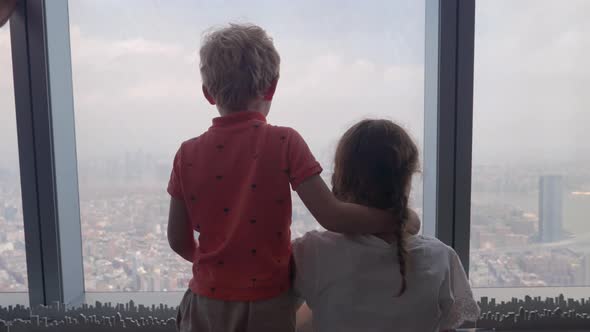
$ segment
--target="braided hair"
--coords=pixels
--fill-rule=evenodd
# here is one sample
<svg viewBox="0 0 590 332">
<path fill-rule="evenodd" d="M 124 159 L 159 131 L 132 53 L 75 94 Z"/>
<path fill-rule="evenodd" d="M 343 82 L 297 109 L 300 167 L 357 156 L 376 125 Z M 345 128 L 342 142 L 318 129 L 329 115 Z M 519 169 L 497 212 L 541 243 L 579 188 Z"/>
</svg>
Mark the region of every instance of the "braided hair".
<svg viewBox="0 0 590 332">
<path fill-rule="evenodd" d="M 403 128 L 389 120 L 363 120 L 347 130 L 340 140 L 336 151 L 334 163 L 334 172 L 332 178 L 333 193 L 340 200 L 391 211 L 395 217 L 396 227 L 394 233 L 396 242 L 400 273 L 402 281 L 398 296 L 402 295 L 407 289 L 407 253 L 405 237 L 403 235 L 405 224 L 409 216 L 408 209 L 408 198 L 412 175 L 419 170 L 419 163 L 418 150 L 414 142 Z"/>
</svg>

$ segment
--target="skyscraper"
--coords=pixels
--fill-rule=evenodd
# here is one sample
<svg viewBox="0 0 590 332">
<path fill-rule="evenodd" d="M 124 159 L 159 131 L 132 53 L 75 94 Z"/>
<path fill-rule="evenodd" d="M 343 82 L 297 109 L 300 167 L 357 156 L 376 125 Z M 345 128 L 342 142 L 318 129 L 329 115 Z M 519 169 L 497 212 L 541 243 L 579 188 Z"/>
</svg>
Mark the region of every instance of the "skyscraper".
<svg viewBox="0 0 590 332">
<path fill-rule="evenodd" d="M 562 177 L 560 176 L 550 175 L 552 176 L 541 176 L 539 182 L 539 236 L 540 242 L 546 243 L 560 240 L 562 237 L 562 221 L 563 199 L 563 190 Z"/>
</svg>

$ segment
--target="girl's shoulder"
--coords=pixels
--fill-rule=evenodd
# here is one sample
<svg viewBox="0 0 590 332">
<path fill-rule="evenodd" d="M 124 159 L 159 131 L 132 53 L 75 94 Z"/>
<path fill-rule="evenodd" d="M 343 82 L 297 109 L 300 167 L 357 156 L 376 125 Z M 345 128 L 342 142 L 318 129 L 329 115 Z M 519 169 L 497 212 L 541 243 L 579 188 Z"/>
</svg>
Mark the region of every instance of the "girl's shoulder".
<svg viewBox="0 0 590 332">
<path fill-rule="evenodd" d="M 416 235 L 409 237 L 407 242 L 409 249 L 428 248 L 442 251 L 446 251 L 453 248 L 448 246 L 438 239 L 433 237 L 422 235 Z"/>
<path fill-rule="evenodd" d="M 327 231 L 319 231 L 315 230 L 306 233 L 293 241 L 293 246 L 325 246 L 329 247 L 348 246 L 373 247 L 386 249 L 395 247 L 395 245 L 386 243 L 386 242 L 372 235 L 353 235 L 343 234 Z M 408 251 L 425 252 L 442 255 L 445 254 L 454 253 L 453 249 L 434 237 L 419 235 L 415 235 L 407 238 L 407 247 Z"/>
<path fill-rule="evenodd" d="M 388 243 L 374 236 L 368 235 L 349 235 L 325 231 L 309 231 L 301 237 L 294 240 L 292 244 L 294 255 L 300 258 L 313 256 L 315 260 L 321 259 L 317 255 L 331 259 L 342 254 L 365 255 L 377 254 L 387 251 L 396 250 L 396 246 Z M 454 249 L 433 237 L 420 235 L 416 235 L 408 238 L 406 242 L 406 248 L 410 256 L 424 264 L 428 264 L 447 266 L 456 260 L 457 255 Z"/>
<path fill-rule="evenodd" d="M 314 230 L 306 233 L 302 236 L 292 241 L 292 249 L 293 255 L 296 260 L 313 260 L 317 262 L 326 259 L 331 260 L 347 253 L 357 255 L 363 252 L 367 247 L 366 241 L 360 236 L 342 234 L 329 231 L 318 231 Z"/>
<path fill-rule="evenodd" d="M 346 241 L 346 235 L 341 234 L 328 231 L 320 231 L 314 230 L 306 233 L 302 236 L 292 241 L 292 247 L 303 247 L 301 246 L 309 247 L 314 246 L 332 245 L 336 245 L 341 242 Z"/>
<path fill-rule="evenodd" d="M 435 263 L 452 262 L 457 255 L 453 248 L 447 245 L 438 239 L 433 237 L 420 235 L 416 235 L 409 238 L 407 242 L 407 249 L 410 254 L 423 260 Z"/>
</svg>

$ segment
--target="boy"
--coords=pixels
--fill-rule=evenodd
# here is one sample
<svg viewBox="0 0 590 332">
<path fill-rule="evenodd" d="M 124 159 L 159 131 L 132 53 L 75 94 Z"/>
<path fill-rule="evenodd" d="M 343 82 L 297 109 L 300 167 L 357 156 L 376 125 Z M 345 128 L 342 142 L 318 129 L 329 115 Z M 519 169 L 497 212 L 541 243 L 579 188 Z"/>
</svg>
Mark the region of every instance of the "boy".
<svg viewBox="0 0 590 332">
<path fill-rule="evenodd" d="M 325 229 L 342 233 L 371 233 L 390 232 L 394 230 L 393 216 L 388 212 L 339 201 L 335 198 L 319 175 L 322 169 L 299 134 L 291 128 L 272 126 L 266 122 L 279 77 L 280 58 L 271 40 L 263 29 L 256 25 L 232 25 L 207 34 L 200 50 L 200 68 L 203 94 L 210 104 L 216 106 L 221 117 L 213 118 L 213 126 L 199 137 L 184 142 L 176 154 L 168 189 L 171 196 L 168 236 L 171 249 L 193 264 L 193 276 L 179 309 L 177 328 L 182 331 L 293 331 L 295 315 L 293 300 L 289 294 L 291 246 L 290 241 L 291 205 L 290 186 L 295 190 L 314 217 Z M 199 232 L 198 244 L 194 241 L 193 230 Z"/>
</svg>

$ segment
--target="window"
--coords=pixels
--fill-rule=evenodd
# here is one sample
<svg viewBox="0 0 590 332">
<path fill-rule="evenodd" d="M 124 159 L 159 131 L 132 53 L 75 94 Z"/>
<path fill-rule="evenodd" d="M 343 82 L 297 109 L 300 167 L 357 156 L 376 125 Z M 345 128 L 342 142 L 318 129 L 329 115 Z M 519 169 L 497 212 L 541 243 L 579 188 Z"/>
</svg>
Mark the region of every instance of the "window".
<svg viewBox="0 0 590 332">
<path fill-rule="evenodd" d="M 10 33 L 8 24 L 0 29 L 0 68 L 3 68 L 3 72 L 0 76 L 0 156 L 0 214 L 0 292 L 27 292 L 27 275 L 23 223 L 23 217 L 21 199 L 18 149 L 12 68 Z"/>
<path fill-rule="evenodd" d="M 191 276 L 190 266 L 169 250 L 165 235 L 169 198 L 165 190 L 174 154 L 182 141 L 198 135 L 208 128 L 216 112 L 201 96 L 197 53 L 202 32 L 209 27 L 230 22 L 251 22 L 261 25 L 272 35 L 282 58 L 281 79 L 269 119 L 271 123 L 294 127 L 302 134 L 325 169 L 324 176 L 328 182 L 336 139 L 351 125 L 364 117 L 385 117 L 404 124 L 421 147 L 423 128 L 424 1 L 376 1 L 369 6 L 359 2 L 266 1 L 258 0 L 254 2 L 193 3 L 174 1 L 133 1 L 115 2 L 73 1 L 69 3 L 83 245 L 86 291 L 161 291 L 185 289 Z M 299 236 L 308 230 L 319 227 L 294 193 L 292 236 Z M 421 209 L 421 179 L 416 176 L 413 205 Z"/>
<path fill-rule="evenodd" d="M 590 125 L 590 98 L 586 90 L 590 83 L 590 37 L 587 32 L 590 27 L 587 14 L 590 10 L 590 3 L 586 1 L 568 1 L 567 5 L 559 1 L 536 1 L 481 0 L 477 2 L 475 51 L 471 252 L 470 277 L 475 287 L 590 286 L 590 262 L 588 217 L 590 213 L 590 141 L 587 136 Z"/>
</svg>

